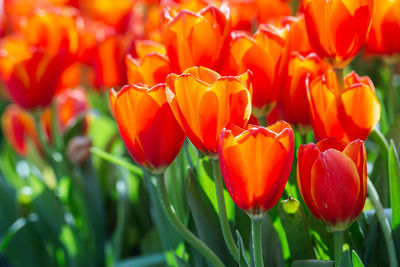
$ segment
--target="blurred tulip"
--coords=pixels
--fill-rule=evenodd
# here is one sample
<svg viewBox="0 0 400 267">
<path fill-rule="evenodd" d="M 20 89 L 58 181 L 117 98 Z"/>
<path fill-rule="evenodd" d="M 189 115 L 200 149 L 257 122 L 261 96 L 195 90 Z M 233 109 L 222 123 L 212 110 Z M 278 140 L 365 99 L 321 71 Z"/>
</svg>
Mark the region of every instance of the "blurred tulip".
<svg viewBox="0 0 400 267">
<path fill-rule="evenodd" d="M 350 0 L 346 1 L 342 0 L 304 0 L 304 12 L 308 35 L 311 44 L 320 57 L 327 60 L 335 68 L 344 68 L 357 54 L 364 44 L 370 27 L 373 10 L 373 0 Z"/>
<path fill-rule="evenodd" d="M 182 10 L 178 15 L 172 18 L 170 14 L 164 15 L 168 22 L 164 26 L 163 40 L 171 63 L 172 70 L 179 73 L 190 67 L 197 66 L 203 66 L 218 71 L 222 68 L 225 60 L 230 37 L 230 26 L 227 15 L 222 11 L 214 6 L 209 6 L 196 13 L 186 10 Z"/>
<path fill-rule="evenodd" d="M 28 113 L 21 108 L 16 105 L 10 104 L 5 110 L 2 116 L 2 127 L 7 141 L 19 155 L 24 156 L 28 154 L 29 147 L 27 143 L 32 142 L 38 151 L 41 151 L 41 147 L 35 125 L 34 120 Z"/>
<path fill-rule="evenodd" d="M 327 64 L 320 59 L 313 53 L 305 57 L 296 52 L 293 52 L 279 77 L 279 84 L 280 88 L 279 93 L 279 98 L 277 106 L 280 114 L 284 120 L 301 128 L 307 127 L 311 124 L 310 117 L 311 117 L 307 98 L 306 79 L 308 75 L 310 80 L 311 80 L 320 75 L 324 74 L 329 67 Z"/>
<path fill-rule="evenodd" d="M 202 152 L 210 156 L 215 157 L 218 149 L 218 139 L 221 131 L 226 124 L 231 122 L 241 127 L 245 125 L 249 119 L 251 114 L 251 84 L 250 86 L 251 73 L 247 72 L 239 76 L 222 77 L 217 73 L 209 69 L 202 67 L 194 67 L 187 69 L 182 75 L 170 74 L 167 78 L 167 99 L 176 118 L 186 133 L 191 142 Z"/>
<path fill-rule="evenodd" d="M 126 57 L 127 74 L 128 82 L 131 84 L 145 84 L 151 86 L 153 86 L 159 83 L 165 83 L 167 75 L 171 73 L 168 57 L 157 53 L 152 53 L 145 56 L 141 59 L 134 59 L 129 53 Z"/>
<path fill-rule="evenodd" d="M 82 74 L 81 64 L 79 62 L 75 62 L 67 67 L 63 72 L 61 76 L 58 84 L 57 93 L 58 93 L 66 89 L 78 87 L 81 84 Z"/>
<path fill-rule="evenodd" d="M 277 18 L 285 16 L 288 16 L 292 14 L 292 11 L 288 0 L 255 0 L 256 9 L 259 22 L 260 22 L 264 23 Z"/>
<path fill-rule="evenodd" d="M 55 93 L 61 76 L 68 64 L 69 59 L 67 54 L 49 54 L 42 50 L 32 47 L 28 47 L 25 41 L 21 38 L 13 36 L 9 36 L 0 41 L 0 76 L 7 88 L 9 94 L 13 101 L 20 106 L 26 109 L 30 109 L 47 106 L 51 101 Z"/>
<path fill-rule="evenodd" d="M 390 55 L 396 54 L 400 54 L 400 38 L 397 37 L 400 36 L 400 0 L 382 0 L 380 1 L 375 1 L 375 9 L 374 14 L 372 20 L 372 25 L 367 42 L 366 49 L 367 53 L 371 53 L 392 56 Z"/>
<path fill-rule="evenodd" d="M 294 150 L 294 132 L 286 122 L 281 121 L 266 128 L 258 126 L 250 125 L 243 129 L 231 124 L 222 130 L 219 146 L 219 157 L 222 174 L 228 191 L 236 205 L 247 213 L 253 218 L 260 218 L 277 203 L 282 194 L 288 179 L 293 158 Z"/>
<path fill-rule="evenodd" d="M 164 84 L 159 84 L 151 88 L 134 85 L 124 86 L 118 93 L 111 89 L 110 94 L 110 104 L 117 122 L 121 136 L 129 153 L 137 163 L 147 168 L 154 173 L 163 173 L 175 158 L 183 144 L 185 138 L 185 134 L 175 118 L 167 102 L 165 88 Z"/>
<path fill-rule="evenodd" d="M 98 0 L 94 1 L 90 0 L 79 0 L 80 5 L 85 14 L 86 14 L 93 19 L 100 21 L 113 28 L 119 33 L 125 33 L 127 30 L 129 25 L 129 21 L 132 13 L 132 9 L 134 4 L 134 0 Z"/>
<path fill-rule="evenodd" d="M 315 136 L 318 141 L 328 137 L 334 136 L 347 141 L 351 141 L 357 139 L 365 140 L 369 134 L 379 121 L 380 117 L 380 105 L 375 93 L 375 89 L 371 80 L 367 77 L 360 77 L 353 71 L 345 77 L 344 84 L 344 89 L 340 90 L 334 71 L 330 69 L 323 75 L 315 79 L 311 83 L 310 79 L 306 79 L 307 89 L 307 93 L 311 114 L 311 120 Z"/>
<path fill-rule="evenodd" d="M 311 143 L 306 145 L 301 145 L 298 151 L 297 178 L 298 185 L 303 198 L 310 211 L 316 218 L 325 222 L 335 231 L 340 231 L 345 230 L 355 221 L 362 211 L 365 203 L 367 192 L 367 161 L 366 152 L 363 141 L 358 139 L 349 143 L 333 138 L 328 138 L 316 144 Z"/>
<path fill-rule="evenodd" d="M 278 87 L 274 84 L 285 42 L 282 31 L 272 26 L 262 26 L 252 38 L 243 33 L 233 33 L 230 48 L 230 52 L 229 63 L 223 71 L 230 75 L 237 75 L 250 69 L 253 74 L 252 84 L 253 86 L 253 96 L 252 101 L 253 109 L 253 113 L 257 118 L 266 115 L 274 106 L 278 96 Z"/>
<path fill-rule="evenodd" d="M 82 119 L 82 125 L 80 134 L 82 135 L 86 134 L 87 128 L 87 123 L 86 116 L 89 109 L 89 100 L 87 94 L 83 88 L 78 87 L 74 89 L 68 89 L 63 91 L 58 95 L 54 98 L 54 102 L 56 113 L 56 120 L 58 124 L 57 126 L 61 133 L 61 134 L 65 134 L 67 130 L 71 128 L 76 122 L 78 120 Z M 52 124 L 53 108 L 48 108 L 42 113 L 41 120 L 42 126 L 47 135 L 49 142 L 51 143 L 53 139 L 52 128 Z"/>
</svg>

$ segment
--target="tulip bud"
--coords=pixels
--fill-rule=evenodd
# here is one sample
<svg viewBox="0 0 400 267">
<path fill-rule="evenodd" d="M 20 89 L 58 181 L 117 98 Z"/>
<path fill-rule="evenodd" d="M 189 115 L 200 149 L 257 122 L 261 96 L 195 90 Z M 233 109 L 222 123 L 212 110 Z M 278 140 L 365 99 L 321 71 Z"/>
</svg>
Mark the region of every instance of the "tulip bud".
<svg viewBox="0 0 400 267">
<path fill-rule="evenodd" d="M 81 165 L 85 163 L 90 157 L 90 149 L 92 145 L 92 141 L 89 137 L 85 136 L 76 136 L 70 140 L 67 146 L 67 150 L 66 152 L 69 160 L 72 164 L 77 165 Z"/>
</svg>

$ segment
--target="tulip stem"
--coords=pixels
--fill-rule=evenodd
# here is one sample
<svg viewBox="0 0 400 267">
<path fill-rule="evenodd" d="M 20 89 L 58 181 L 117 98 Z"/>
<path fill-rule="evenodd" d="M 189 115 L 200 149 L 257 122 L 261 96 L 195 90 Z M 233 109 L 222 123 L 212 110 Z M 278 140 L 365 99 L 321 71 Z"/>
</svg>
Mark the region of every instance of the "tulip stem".
<svg viewBox="0 0 400 267">
<path fill-rule="evenodd" d="M 236 261 L 239 261 L 239 252 L 232 235 L 227 215 L 224 197 L 222 179 L 220 167 L 218 159 L 212 159 L 211 162 L 212 162 L 215 185 L 217 199 L 219 212 L 219 216 L 221 227 L 225 242 L 231 254 Z"/>
<path fill-rule="evenodd" d="M 390 149 L 389 144 L 386 139 L 382 132 L 377 128 L 373 128 L 375 129 L 370 133 L 371 137 L 374 141 L 379 147 L 381 155 L 385 162 L 389 161 L 388 160 L 388 156 L 389 150 Z"/>
<path fill-rule="evenodd" d="M 396 251 L 392 234 L 392 230 L 388 219 L 384 212 L 384 210 L 379 198 L 379 196 L 372 182 L 368 176 L 367 181 L 367 188 L 368 196 L 375 208 L 377 217 L 383 233 L 388 252 L 390 267 L 394 267 L 398 266 Z"/>
<path fill-rule="evenodd" d="M 191 232 L 186 227 L 180 220 L 174 211 L 172 207 L 169 199 L 164 176 L 165 175 L 161 174 L 156 177 L 155 181 L 157 190 L 160 200 L 162 206 L 167 217 L 172 225 L 177 231 L 186 241 L 196 249 L 215 267 L 222 267 L 226 266 L 223 263 L 213 251 Z"/>
<path fill-rule="evenodd" d="M 344 231 L 334 231 L 333 233 L 334 237 L 334 241 L 335 255 L 334 253 L 335 259 L 335 267 L 340 267 L 341 265 L 343 254 L 343 241 Z"/>
<path fill-rule="evenodd" d="M 255 219 L 251 218 L 251 228 L 252 238 L 253 258 L 255 265 L 255 267 L 263 267 L 263 260 L 262 249 L 261 228 L 261 219 L 257 218 Z"/>
<path fill-rule="evenodd" d="M 343 69 L 341 68 L 336 68 L 334 69 L 335 71 L 339 87 L 340 90 L 343 90 L 344 88 L 344 78 Z"/>
</svg>

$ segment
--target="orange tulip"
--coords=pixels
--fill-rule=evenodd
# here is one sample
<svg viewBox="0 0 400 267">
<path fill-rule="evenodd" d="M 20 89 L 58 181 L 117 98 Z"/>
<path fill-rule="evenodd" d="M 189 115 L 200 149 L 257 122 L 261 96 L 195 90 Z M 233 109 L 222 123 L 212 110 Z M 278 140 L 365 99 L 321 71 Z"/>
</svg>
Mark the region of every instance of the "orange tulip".
<svg viewBox="0 0 400 267">
<path fill-rule="evenodd" d="M 264 23 L 277 18 L 285 16 L 288 16 L 292 14 L 292 11 L 290 6 L 287 0 L 255 0 L 256 9 L 259 22 L 263 22 Z"/>
<path fill-rule="evenodd" d="M 2 116 L 2 127 L 6 138 L 8 142 L 19 155 L 24 156 L 28 154 L 29 150 L 28 142 L 33 142 L 38 151 L 41 151 L 41 147 L 33 118 L 25 111 L 21 108 L 16 105 L 10 104 L 5 110 Z"/>
<path fill-rule="evenodd" d="M 291 52 L 297 52 L 302 55 L 306 56 L 314 51 L 311 47 L 307 33 L 306 27 L 305 20 L 303 15 L 300 15 L 296 17 L 289 16 L 282 18 L 278 27 L 286 28 L 286 45 L 285 49 L 289 56 Z"/>
<path fill-rule="evenodd" d="M 226 53 L 230 37 L 230 25 L 228 19 L 228 15 L 224 14 L 221 10 L 213 6 L 209 6 L 196 13 L 186 10 L 182 10 L 178 15 L 172 18 L 170 14 L 164 15 L 168 22 L 164 26 L 163 40 L 171 63 L 172 70 L 179 73 L 190 67 L 197 66 L 202 66 L 219 71 L 222 67 L 226 57 Z"/>
<path fill-rule="evenodd" d="M 65 69 L 73 62 L 78 44 L 78 37 L 75 25 L 75 18 L 73 13 L 68 10 L 60 9 L 53 9 L 48 11 L 40 10 L 27 18 L 21 27 L 21 36 L 8 36 L 3 39 L 0 44 L 0 75 L 6 86 L 13 101 L 22 107 L 29 109 L 48 105 L 52 99 L 56 90 L 60 78 Z"/>
<path fill-rule="evenodd" d="M 135 50 L 137 57 L 142 59 L 143 58 L 147 55 L 153 53 L 157 53 L 161 55 L 166 55 L 166 51 L 165 46 L 159 43 L 149 40 L 137 40 L 135 43 Z"/>
<path fill-rule="evenodd" d="M 306 127 L 311 124 L 310 117 L 310 113 L 307 96 L 306 81 L 307 75 L 311 80 L 322 74 L 328 69 L 328 65 L 320 59 L 313 53 L 305 57 L 296 52 L 293 52 L 279 77 L 280 92 L 277 107 L 282 118 L 286 121 L 300 127 Z"/>
<path fill-rule="evenodd" d="M 298 185 L 304 201 L 312 214 L 318 219 L 323 221 L 330 225 L 333 230 L 345 230 L 355 221 L 362 211 L 365 203 L 367 192 L 367 160 L 364 142 L 358 139 L 349 143 L 337 139 L 333 137 L 324 140 L 316 144 L 301 145 L 298 151 L 297 178 Z"/>
<path fill-rule="evenodd" d="M 334 68 L 344 68 L 356 55 L 364 44 L 370 27 L 373 10 L 373 0 L 332 0 L 328 1 L 324 0 L 304 0 L 304 12 L 308 35 L 311 44 L 320 57 L 329 61 Z"/>
<path fill-rule="evenodd" d="M 127 74 L 128 82 L 131 84 L 146 84 L 150 86 L 153 86 L 159 83 L 165 83 L 166 76 L 171 73 L 168 57 L 157 53 L 152 53 L 145 56 L 141 59 L 134 59 L 129 53 L 126 57 Z"/>
<path fill-rule="evenodd" d="M 225 73 L 237 75 L 250 69 L 253 74 L 252 84 L 253 86 L 253 95 L 252 102 L 254 115 L 259 117 L 264 115 L 273 108 L 278 96 L 278 87 L 274 83 L 285 42 L 282 31 L 272 26 L 262 26 L 252 38 L 243 33 L 233 33 L 230 48 L 230 54 L 229 63 L 224 71 Z"/>
<path fill-rule="evenodd" d="M 318 141 L 328 137 L 334 136 L 347 141 L 351 141 L 357 139 L 365 140 L 378 122 L 380 118 L 380 105 L 375 93 L 374 85 L 368 77 L 360 77 L 353 71 L 345 77 L 344 84 L 345 89 L 340 90 L 338 84 L 334 71 L 331 69 L 323 75 L 315 79 L 311 82 L 307 78 L 307 93 L 311 114 L 311 120 L 315 136 Z"/>
<path fill-rule="evenodd" d="M 367 52 L 371 53 L 387 55 L 400 54 L 400 39 L 397 37 L 400 36 L 400 0 L 382 0 L 380 1 L 375 1 L 375 9 L 372 20 L 372 25 L 367 42 Z"/>
<path fill-rule="evenodd" d="M 256 218 L 260 218 L 277 203 L 282 194 L 288 179 L 292 163 L 294 151 L 294 132 L 286 122 L 280 121 L 266 128 L 258 126 L 250 125 L 243 129 L 234 125 L 229 125 L 222 130 L 219 146 L 219 155 L 221 170 L 228 192 L 237 206 L 249 214 L 250 217 Z"/>
<path fill-rule="evenodd" d="M 222 77 L 217 73 L 209 69 L 202 67 L 195 67 L 187 69 L 182 75 L 170 74 L 167 78 L 167 99 L 176 118 L 193 144 L 201 151 L 215 158 L 218 147 L 218 139 L 221 131 L 226 124 L 230 122 L 234 123 L 242 127 L 246 124 L 250 117 L 251 113 L 251 87 L 250 82 L 251 72 L 246 72 L 240 76 L 232 77 Z"/>
<path fill-rule="evenodd" d="M 94 1 L 90 0 L 80 0 L 80 5 L 85 14 L 89 15 L 93 19 L 100 21 L 111 27 L 115 29 L 120 33 L 124 33 L 128 28 L 133 6 L 134 4 L 134 0 L 98 0 Z"/>
<path fill-rule="evenodd" d="M 85 118 L 89 109 L 89 100 L 87 95 L 83 88 L 77 87 L 79 88 L 65 90 L 55 97 L 54 101 L 56 113 L 56 120 L 58 124 L 58 128 L 61 132 L 63 134 L 75 124 L 78 119 L 83 118 L 82 130 L 79 134 L 85 134 L 87 130 L 87 119 Z M 51 108 L 47 108 L 42 114 L 41 119 L 42 126 L 47 135 L 49 142 L 52 142 L 52 121 L 53 111 Z"/>
<path fill-rule="evenodd" d="M 173 160 L 174 160 L 183 144 L 185 138 L 185 134 L 175 118 L 166 99 L 165 84 L 159 84 L 151 88 L 134 85 L 124 86 L 117 94 L 112 88 L 110 92 L 110 103 L 118 125 L 121 136 L 129 153 L 137 163 L 147 168 L 154 173 L 163 173 Z"/>
</svg>

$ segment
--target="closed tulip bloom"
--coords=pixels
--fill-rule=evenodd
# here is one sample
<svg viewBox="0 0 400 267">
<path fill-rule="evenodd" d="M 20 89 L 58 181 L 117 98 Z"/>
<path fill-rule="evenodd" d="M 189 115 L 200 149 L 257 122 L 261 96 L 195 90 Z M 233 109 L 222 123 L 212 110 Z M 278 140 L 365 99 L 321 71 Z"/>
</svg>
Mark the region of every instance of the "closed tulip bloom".
<svg viewBox="0 0 400 267">
<path fill-rule="evenodd" d="M 260 117 L 267 114 L 271 110 L 275 104 L 278 96 L 278 87 L 274 82 L 278 71 L 279 63 L 285 43 L 283 32 L 272 26 L 262 26 L 255 35 L 251 37 L 243 33 L 233 33 L 232 40 L 230 46 L 230 52 L 229 63 L 224 70 L 225 73 L 237 75 L 250 69 L 253 74 L 252 84 L 253 88 L 253 99 L 252 97 L 253 112 L 256 117 Z"/>
<path fill-rule="evenodd" d="M 301 145 L 298 151 L 297 180 L 300 191 L 305 202 L 310 211 L 316 218 L 325 222 L 334 230 L 339 231 L 345 230 L 355 221 L 362 211 L 365 203 L 367 192 L 367 182 L 366 153 L 364 142 L 358 139 L 349 143 L 337 139 L 332 137 L 324 140 L 316 144 L 311 143 L 306 145 Z"/>
<path fill-rule="evenodd" d="M 226 124 L 231 122 L 242 127 L 246 124 L 250 117 L 251 113 L 251 88 L 250 81 L 251 73 L 247 72 L 239 76 L 222 77 L 217 73 L 209 69 L 202 67 L 194 67 L 187 69 L 182 75 L 170 74 L 167 78 L 167 99 L 176 118 L 186 133 L 191 142 L 201 151 L 209 156 L 216 157 L 218 146 L 218 141 L 221 131 Z"/>
<path fill-rule="evenodd" d="M 334 71 L 332 69 L 327 71 L 324 75 L 318 77 L 311 82 L 310 79 L 307 79 L 307 93 L 311 114 L 312 125 L 316 139 L 321 140 L 333 136 L 346 141 L 351 141 L 357 139 L 365 140 L 369 134 L 379 121 L 380 117 L 380 105 L 376 95 L 374 86 L 371 80 L 367 77 L 360 77 L 353 71 L 345 77 L 344 84 L 344 89 L 340 90 Z"/>
<path fill-rule="evenodd" d="M 286 122 L 280 121 L 266 128 L 253 125 L 249 125 L 243 129 L 231 124 L 222 130 L 219 145 L 219 155 L 221 170 L 228 192 L 237 206 L 246 212 L 253 218 L 261 218 L 265 212 L 271 209 L 278 201 L 282 194 L 288 179 L 294 154 L 294 136 L 293 131 Z"/>
<path fill-rule="evenodd" d="M 400 0 L 383 0 L 379 1 L 375 1 L 375 9 L 372 20 L 372 25 L 367 42 L 366 51 L 370 53 L 385 55 L 389 56 L 395 54 L 400 54 L 400 39 L 397 37 L 400 36 Z"/>
<path fill-rule="evenodd" d="M 29 47 L 23 39 L 15 36 L 9 36 L 2 39 L 0 45 L 0 76 L 5 84 L 10 97 L 18 105 L 26 109 L 32 109 L 47 106 L 51 101 L 55 93 L 61 76 L 63 72 L 68 65 L 68 54 L 54 54 L 46 53 L 44 50 L 33 47 Z"/>
<path fill-rule="evenodd" d="M 214 6 L 209 6 L 196 13 L 186 10 L 180 11 L 178 15 L 173 18 L 166 14 L 165 16 L 168 22 L 164 26 L 163 39 L 171 65 L 172 70 L 179 73 L 190 67 L 197 66 L 203 66 L 218 71 L 222 68 L 225 60 L 230 37 L 230 26 L 228 16 L 219 9 Z"/>
<path fill-rule="evenodd" d="M 139 84 L 139 83 L 148 85 L 153 86 L 159 83 L 165 83 L 166 76 L 171 73 L 169 62 L 167 57 L 158 53 L 151 53 L 146 55 L 140 59 L 135 59 L 129 54 L 127 55 L 125 60 L 127 68 L 127 73 L 128 83 L 133 84 Z"/>
<path fill-rule="evenodd" d="M 279 77 L 280 92 L 277 107 L 282 118 L 286 121 L 299 127 L 303 128 L 311 125 L 310 116 L 310 111 L 307 98 L 306 79 L 308 76 L 311 80 L 316 77 L 323 74 L 329 68 L 328 64 L 321 60 L 316 54 L 312 53 L 305 57 L 294 51 L 290 56 L 288 61 Z"/>
<path fill-rule="evenodd" d="M 364 44 L 371 24 L 371 20 L 373 12 L 373 0 L 350 0 L 346 1 L 342 0 L 303 0 L 304 12 L 308 35 L 311 44 L 320 57 L 327 60 L 334 68 L 344 68 L 357 54 Z"/>
<path fill-rule="evenodd" d="M 49 142 L 51 143 L 53 139 L 52 126 L 52 116 L 55 115 L 58 128 L 61 132 L 61 134 L 65 134 L 78 120 L 83 120 L 80 128 L 80 132 L 75 133 L 85 135 L 88 127 L 88 121 L 86 117 L 89 110 L 89 100 L 87 94 L 83 88 L 77 87 L 79 88 L 65 90 L 55 96 L 53 102 L 55 106 L 56 114 L 53 114 L 53 109 L 49 108 L 45 109 L 41 116 L 41 120 L 42 126 L 44 130 L 47 135 Z"/>
<path fill-rule="evenodd" d="M 2 126 L 5 137 L 7 141 L 17 153 L 21 156 L 26 156 L 29 151 L 29 142 L 33 143 L 38 151 L 41 151 L 41 147 L 39 139 L 33 117 L 27 112 L 15 104 L 10 104 L 5 110 L 2 116 Z"/>
<path fill-rule="evenodd" d="M 110 94 L 110 104 L 117 122 L 121 136 L 129 153 L 136 162 L 145 167 L 154 173 L 163 173 L 175 158 L 179 152 L 183 144 L 185 138 L 185 134 L 175 118 L 166 99 L 165 84 L 159 84 L 151 88 L 134 85 L 125 85 L 118 93 L 111 89 Z"/>
</svg>

